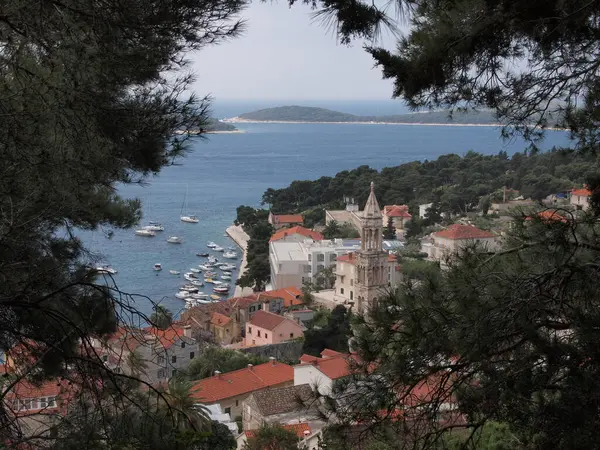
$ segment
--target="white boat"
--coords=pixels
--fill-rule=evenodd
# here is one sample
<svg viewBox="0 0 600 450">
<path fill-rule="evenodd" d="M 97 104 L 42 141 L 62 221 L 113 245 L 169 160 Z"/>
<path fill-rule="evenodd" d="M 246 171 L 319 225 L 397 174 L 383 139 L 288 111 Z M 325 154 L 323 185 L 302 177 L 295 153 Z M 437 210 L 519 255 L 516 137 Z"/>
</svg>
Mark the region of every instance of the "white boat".
<svg viewBox="0 0 600 450">
<path fill-rule="evenodd" d="M 161 271 L 162 269 L 162 267 L 160 263 L 156 263 L 155 265 L 154 263 L 154 270 L 157 271 Z"/>
<path fill-rule="evenodd" d="M 214 264 L 218 262 L 218 259 L 217 258 L 213 256 L 209 256 L 207 260 L 209 264 Z"/>
<path fill-rule="evenodd" d="M 202 287 L 204 286 L 204 283 L 200 281 L 196 280 L 194 280 L 190 282 L 195 286 Z"/>
<path fill-rule="evenodd" d="M 190 271 L 194 273 L 200 273 L 200 270 L 195 268 L 190 268 Z"/>
<path fill-rule="evenodd" d="M 191 292 L 197 292 L 198 290 L 198 288 L 194 285 L 190 283 L 189 284 L 185 284 L 185 285 L 179 288 L 179 290 L 183 290 Z"/>
<path fill-rule="evenodd" d="M 237 258 L 237 254 L 235 252 L 231 251 L 226 251 L 228 252 L 224 252 L 223 257 L 229 259 L 235 259 Z"/>
<path fill-rule="evenodd" d="M 110 265 L 104 265 L 106 266 L 99 265 L 101 266 L 97 266 L 93 269 L 98 273 L 103 274 L 117 274 L 118 272 L 117 270 L 112 268 Z"/>
<path fill-rule="evenodd" d="M 214 251 L 219 252 L 223 252 L 224 250 L 224 248 L 219 246 L 217 246 L 213 248 Z"/>
<path fill-rule="evenodd" d="M 205 271 L 209 271 L 213 268 L 204 264 L 198 266 L 200 270 Z"/>
<path fill-rule="evenodd" d="M 221 285 L 225 284 L 224 282 L 216 280 L 213 279 L 213 284 L 218 286 Z"/>
<path fill-rule="evenodd" d="M 222 275 L 232 276 L 232 272 L 228 271 L 224 271 L 223 270 Z"/>
<path fill-rule="evenodd" d="M 175 294 L 175 297 L 182 299 L 185 299 L 189 297 L 190 295 L 191 294 L 187 291 L 185 290 L 180 290 L 179 292 Z"/>
<path fill-rule="evenodd" d="M 190 272 L 184 274 L 184 278 L 189 281 L 193 281 L 198 278 L 197 277 L 194 273 Z"/>
<path fill-rule="evenodd" d="M 180 273 L 179 271 L 173 270 L 169 270 L 169 273 L 173 275 L 179 275 Z"/>
<path fill-rule="evenodd" d="M 175 236 L 172 236 L 167 239 L 168 244 L 169 243 L 175 244 L 179 244 L 183 243 L 183 238 Z"/>
<path fill-rule="evenodd" d="M 187 213 L 187 200 L 188 188 L 186 184 L 186 192 L 184 198 L 183 204 L 182 204 L 180 220 L 183 222 L 190 223 L 198 223 L 199 219 L 196 215 L 190 214 Z"/>
<path fill-rule="evenodd" d="M 218 247 L 217 246 L 217 244 L 211 241 L 207 243 L 207 247 L 212 248 Z"/>
<path fill-rule="evenodd" d="M 231 280 L 231 276 L 229 275 L 222 275 L 219 277 L 223 280 Z"/>
<path fill-rule="evenodd" d="M 139 230 L 135 230 L 135 234 L 139 236 L 148 237 L 152 237 L 156 236 L 156 232 L 152 231 L 153 230 L 141 229 L 137 229 Z"/>
<path fill-rule="evenodd" d="M 144 226 L 143 225 L 142 229 L 150 231 L 164 231 L 164 227 L 162 225 L 158 224 L 152 224 Z"/>
<path fill-rule="evenodd" d="M 236 266 L 228 264 L 226 265 L 221 265 L 220 268 L 223 271 L 231 271 L 235 269 L 236 267 Z"/>
<path fill-rule="evenodd" d="M 210 296 L 207 294 L 202 292 L 198 292 L 191 295 L 192 298 L 195 299 L 199 300 L 200 299 L 206 299 Z"/>
<path fill-rule="evenodd" d="M 223 285 L 219 286 L 215 286 L 212 290 L 216 293 L 223 294 L 227 294 L 229 291 L 229 285 Z"/>
</svg>

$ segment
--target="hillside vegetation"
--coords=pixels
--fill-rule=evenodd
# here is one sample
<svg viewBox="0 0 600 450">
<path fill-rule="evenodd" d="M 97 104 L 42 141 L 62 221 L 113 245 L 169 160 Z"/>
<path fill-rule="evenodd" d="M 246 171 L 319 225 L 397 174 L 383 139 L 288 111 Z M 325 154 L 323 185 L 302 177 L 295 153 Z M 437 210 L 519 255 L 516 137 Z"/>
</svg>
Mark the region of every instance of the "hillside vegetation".
<svg viewBox="0 0 600 450">
<path fill-rule="evenodd" d="M 206 127 L 206 131 L 212 132 L 219 131 L 236 131 L 237 129 L 235 126 L 229 123 L 222 122 L 216 119 L 210 119 Z"/>
<path fill-rule="evenodd" d="M 575 153 L 569 150 L 555 149 L 546 153 L 529 154 L 517 153 L 509 158 L 505 151 L 495 155 L 484 155 L 471 151 L 462 157 L 455 154 L 444 155 L 432 161 L 412 162 L 378 171 L 365 165 L 352 170 L 339 172 L 333 177 L 325 176 L 313 181 L 294 181 L 288 187 L 280 189 L 268 189 L 261 200 L 277 212 L 301 212 L 317 208 L 341 208 L 344 195 L 354 197 L 362 207 L 369 192 L 369 183 L 374 180 L 377 197 L 381 204 L 413 204 L 438 202 L 443 212 L 462 213 L 476 208 L 483 197 L 489 196 L 489 200 L 501 200 L 504 187 L 519 191 L 523 196 L 541 200 L 550 194 L 567 190 L 577 185 L 582 185 L 588 176 L 598 170 L 599 165 L 596 157 L 590 154 Z"/>
<path fill-rule="evenodd" d="M 451 116 L 448 111 L 437 111 L 396 115 L 368 116 L 361 116 L 315 107 L 291 106 L 283 106 L 281 107 L 269 108 L 243 114 L 238 117 L 245 120 L 263 121 L 310 122 L 370 122 L 403 123 L 478 124 L 492 124 L 499 123 L 491 111 L 484 111 L 454 112 Z"/>
</svg>

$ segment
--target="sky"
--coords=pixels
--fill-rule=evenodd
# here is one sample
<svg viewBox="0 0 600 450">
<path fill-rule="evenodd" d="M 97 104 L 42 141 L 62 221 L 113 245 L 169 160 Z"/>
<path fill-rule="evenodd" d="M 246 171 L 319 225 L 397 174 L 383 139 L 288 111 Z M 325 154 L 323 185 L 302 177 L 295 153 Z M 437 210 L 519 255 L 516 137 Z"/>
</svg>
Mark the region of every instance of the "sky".
<svg viewBox="0 0 600 450">
<path fill-rule="evenodd" d="M 371 56 L 364 51 L 361 42 L 356 42 L 349 46 L 339 44 L 333 32 L 312 18 L 310 7 L 298 4 L 289 9 L 285 0 L 277 2 L 265 2 L 255 1 L 241 14 L 247 21 L 247 29 L 243 35 L 233 40 L 204 49 L 192 56 L 192 69 L 197 78 L 193 88 L 198 95 L 211 94 L 216 100 L 254 100 L 317 99 L 338 100 L 386 100 L 392 97 L 392 81 L 382 80 L 381 71 L 375 67 Z M 384 35 L 383 42 L 389 48 L 393 47 L 393 37 Z"/>
</svg>

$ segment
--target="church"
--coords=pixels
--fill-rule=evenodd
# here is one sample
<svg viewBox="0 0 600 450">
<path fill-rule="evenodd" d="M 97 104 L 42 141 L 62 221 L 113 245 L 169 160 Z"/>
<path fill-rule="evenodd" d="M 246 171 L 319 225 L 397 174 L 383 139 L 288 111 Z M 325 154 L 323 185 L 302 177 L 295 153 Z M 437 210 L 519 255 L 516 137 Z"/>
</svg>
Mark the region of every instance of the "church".
<svg viewBox="0 0 600 450">
<path fill-rule="evenodd" d="M 399 283 L 401 279 L 400 267 L 395 256 L 387 253 L 382 247 L 383 216 L 374 191 L 374 183 L 372 182 L 370 188 L 370 194 L 360 217 L 361 225 L 361 246 L 359 250 L 338 257 L 336 264 L 335 301 L 346 303 L 353 303 L 355 312 L 365 313 L 376 301 L 377 297 L 383 294 L 386 289 Z"/>
</svg>

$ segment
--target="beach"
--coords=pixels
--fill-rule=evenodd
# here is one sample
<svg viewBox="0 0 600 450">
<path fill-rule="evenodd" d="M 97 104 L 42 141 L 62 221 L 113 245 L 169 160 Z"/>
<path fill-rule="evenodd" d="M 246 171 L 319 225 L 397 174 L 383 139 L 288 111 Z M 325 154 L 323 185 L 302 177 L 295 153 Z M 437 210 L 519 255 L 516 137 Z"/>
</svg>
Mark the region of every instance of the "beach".
<svg viewBox="0 0 600 450">
<path fill-rule="evenodd" d="M 238 279 L 245 274 L 247 263 L 247 251 L 246 253 L 247 244 L 250 238 L 240 225 L 232 225 L 226 229 L 226 233 L 238 246 L 242 251 L 242 258 L 238 274 Z M 252 294 L 253 292 L 251 288 L 243 288 L 236 285 L 233 297 L 240 297 Z"/>
</svg>

